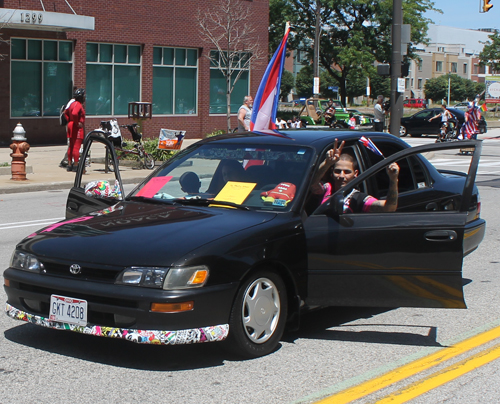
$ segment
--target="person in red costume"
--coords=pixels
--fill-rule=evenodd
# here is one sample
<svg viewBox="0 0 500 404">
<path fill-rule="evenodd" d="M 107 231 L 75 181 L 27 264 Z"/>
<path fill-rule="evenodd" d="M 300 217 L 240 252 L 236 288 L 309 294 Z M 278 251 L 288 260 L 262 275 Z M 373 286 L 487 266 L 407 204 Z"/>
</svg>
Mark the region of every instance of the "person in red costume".
<svg viewBox="0 0 500 404">
<path fill-rule="evenodd" d="M 79 153 L 84 137 L 84 132 L 85 112 L 83 106 L 85 99 L 85 90 L 82 88 L 78 88 L 73 95 L 74 101 L 68 107 L 65 112 L 68 120 L 67 131 L 67 136 L 69 140 L 68 155 L 68 162 L 67 171 L 76 171 L 79 160 Z"/>
</svg>

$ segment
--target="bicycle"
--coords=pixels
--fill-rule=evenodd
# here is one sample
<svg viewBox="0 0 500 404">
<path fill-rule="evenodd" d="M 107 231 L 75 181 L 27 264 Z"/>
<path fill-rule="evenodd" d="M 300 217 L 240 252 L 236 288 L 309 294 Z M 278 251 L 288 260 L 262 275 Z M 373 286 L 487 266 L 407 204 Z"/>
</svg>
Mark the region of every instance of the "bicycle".
<svg viewBox="0 0 500 404">
<path fill-rule="evenodd" d="M 139 126 L 137 123 L 124 125 L 119 125 L 115 119 L 110 121 L 101 121 L 100 126 L 108 140 L 112 143 L 118 159 L 126 155 L 133 155 L 137 156 L 137 160 L 141 162 L 142 167 L 148 169 L 153 169 L 155 166 L 155 161 L 153 157 L 145 151 L 142 141 L 142 135 L 137 128 Z M 120 128 L 127 128 L 131 134 L 134 142 L 134 145 L 132 149 L 125 149 L 127 143 L 123 141 L 121 135 Z M 108 160 L 108 165 L 111 171 L 115 171 L 111 159 Z"/>
</svg>

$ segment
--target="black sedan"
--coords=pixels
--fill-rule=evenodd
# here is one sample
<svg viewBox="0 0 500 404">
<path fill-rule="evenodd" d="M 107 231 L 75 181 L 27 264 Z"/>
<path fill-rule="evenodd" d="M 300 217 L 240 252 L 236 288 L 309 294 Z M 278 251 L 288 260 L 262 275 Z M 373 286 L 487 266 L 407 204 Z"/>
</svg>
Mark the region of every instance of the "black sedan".
<svg viewBox="0 0 500 404">
<path fill-rule="evenodd" d="M 441 118 L 436 118 L 429 122 L 429 119 L 441 113 L 442 108 L 431 108 L 422 110 L 409 117 L 405 117 L 401 118 L 400 135 L 402 137 L 409 135 L 413 137 L 418 137 L 422 135 L 437 135 L 440 133 L 441 123 Z M 457 134 L 463 124 L 465 119 L 464 115 L 464 111 L 453 108 L 447 108 L 455 117 L 457 121 Z M 482 116 L 479 125 L 479 129 L 480 133 L 487 133 L 487 123 Z"/>
<path fill-rule="evenodd" d="M 468 147 L 475 150 L 468 173 L 438 171 L 420 153 L 460 148 L 459 142 L 411 147 L 396 137 L 382 133 L 363 132 L 384 155 L 385 159 L 367 147 L 356 131 L 295 131 L 225 135 L 203 140 L 176 154 L 125 197 L 119 171 L 99 167 L 100 156 L 111 153 L 113 167 L 119 167 L 111 143 L 97 132 L 87 136 L 81 162 L 92 152 L 90 166 L 79 166 L 67 203 L 67 219 L 31 234 L 16 246 L 9 268 L 4 271 L 8 316 L 48 328 L 121 339 L 138 343 L 174 345 L 223 340 L 242 357 L 254 357 L 271 353 L 278 345 L 286 326 L 295 330 L 299 325 L 301 312 L 317 306 L 414 307 L 466 308 L 462 288 L 462 259 L 482 242 L 486 222 L 480 218 L 479 194 L 474 184 L 481 148 L 481 141 L 468 141 Z M 323 203 L 314 199 L 312 178 L 337 139 L 345 142 L 344 150 L 355 159 L 360 174 Z M 356 189 L 383 200 L 388 193 L 388 178 L 385 168 L 394 161 L 400 166 L 396 213 L 344 213 L 342 205 Z"/>
</svg>

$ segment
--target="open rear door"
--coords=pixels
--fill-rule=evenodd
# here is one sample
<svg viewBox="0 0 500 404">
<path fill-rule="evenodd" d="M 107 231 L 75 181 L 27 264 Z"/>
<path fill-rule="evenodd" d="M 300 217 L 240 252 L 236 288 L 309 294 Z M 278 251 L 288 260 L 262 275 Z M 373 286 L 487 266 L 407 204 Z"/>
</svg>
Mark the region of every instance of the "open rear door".
<svg viewBox="0 0 500 404">
<path fill-rule="evenodd" d="M 101 131 L 92 131 L 86 138 L 83 144 L 83 151 L 75 178 L 74 185 L 69 193 L 66 206 L 66 217 L 67 219 L 94 211 L 108 208 L 123 199 L 124 191 L 119 170 L 114 168 L 118 166 L 118 161 L 112 145 L 103 135 Z"/>
<path fill-rule="evenodd" d="M 463 294 L 462 265 L 463 257 L 468 251 L 468 235 L 473 233 L 471 225 L 477 229 L 477 234 L 484 233 L 484 221 L 478 218 L 474 211 L 472 197 L 481 148 L 481 141 L 471 141 L 466 144 L 475 149 L 466 178 L 455 177 L 455 184 L 460 184 L 450 195 L 450 202 L 441 209 L 412 211 L 404 210 L 391 213 L 343 213 L 343 200 L 352 190 L 378 173 L 385 174 L 382 170 L 391 163 L 419 153 L 458 148 L 465 143 L 459 142 L 421 146 L 406 149 L 390 156 L 376 164 L 335 193 L 329 200 L 318 208 L 304 223 L 308 249 L 308 303 L 312 305 L 386 307 L 421 307 L 466 308 Z M 432 182 L 416 190 L 413 195 L 421 200 L 427 198 L 430 207 L 435 194 Z"/>
</svg>

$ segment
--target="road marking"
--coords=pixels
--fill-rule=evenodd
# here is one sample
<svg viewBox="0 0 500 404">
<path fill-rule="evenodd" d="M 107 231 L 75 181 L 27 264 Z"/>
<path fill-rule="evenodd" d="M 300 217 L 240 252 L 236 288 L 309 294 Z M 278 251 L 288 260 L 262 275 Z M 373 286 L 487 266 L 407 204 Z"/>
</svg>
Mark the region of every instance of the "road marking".
<svg viewBox="0 0 500 404">
<path fill-rule="evenodd" d="M 500 337 L 500 325 L 497 325 L 495 328 L 488 330 L 449 347 L 442 348 L 431 354 L 413 361 L 393 370 L 374 378 L 330 396 L 317 402 L 317 404 L 337 404 L 348 403 L 371 394 L 402 380 L 406 379 L 455 357 L 478 347 Z"/>
<path fill-rule="evenodd" d="M 500 357 L 500 344 L 498 344 L 450 366 L 425 378 L 414 383 L 408 387 L 400 390 L 387 396 L 380 400 L 377 400 L 377 404 L 396 403 L 404 403 L 421 395 L 427 392 L 443 385 L 465 374 L 491 362 Z"/>
<path fill-rule="evenodd" d="M 59 217 L 61 218 L 54 218 L 40 219 L 28 221 L 17 222 L 0 224 L 0 230 L 4 230 L 9 229 L 27 227 L 34 226 L 38 226 L 38 227 L 50 225 L 55 223 L 64 219 L 64 217 Z"/>
</svg>

